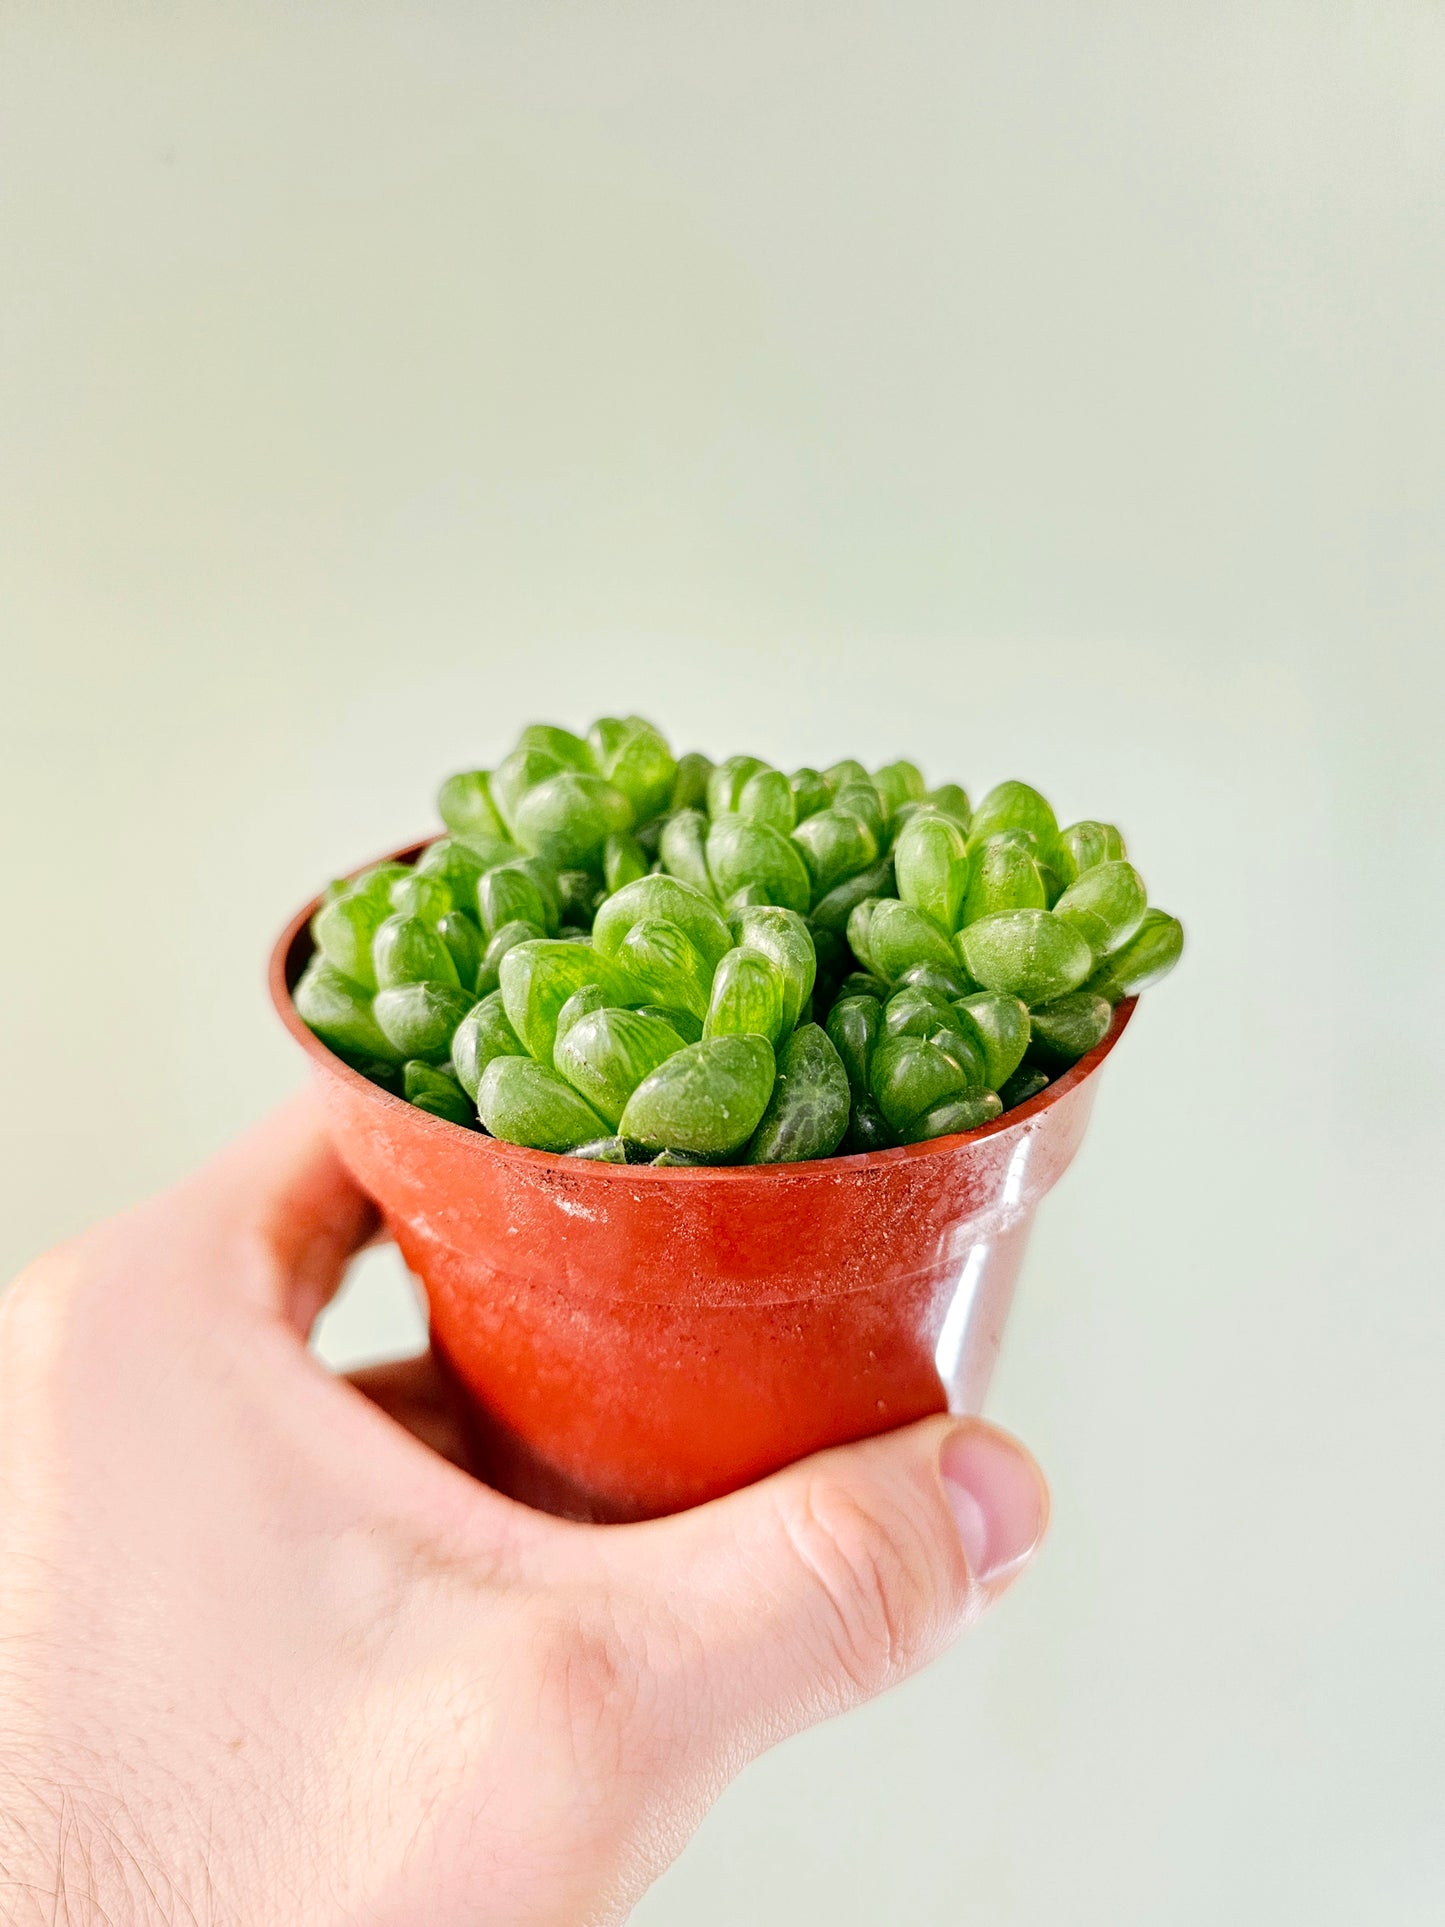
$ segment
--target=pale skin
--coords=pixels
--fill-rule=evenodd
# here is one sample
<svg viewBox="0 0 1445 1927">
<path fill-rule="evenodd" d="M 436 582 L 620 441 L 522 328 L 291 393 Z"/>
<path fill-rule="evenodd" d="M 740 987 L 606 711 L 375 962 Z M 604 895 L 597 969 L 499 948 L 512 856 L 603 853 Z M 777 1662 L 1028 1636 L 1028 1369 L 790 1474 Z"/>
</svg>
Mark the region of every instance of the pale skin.
<svg viewBox="0 0 1445 1927">
<path fill-rule="evenodd" d="M 376 1220 L 331 1151 L 312 1099 L 300 1098 L 175 1189 L 45 1256 L 0 1299 L 0 1915 L 6 1922 L 215 1927 L 597 1927 L 619 1921 L 679 1850 L 724 1784 L 761 1750 L 884 1689 L 931 1660 L 1010 1584 L 1043 1535 L 1048 1500 L 1034 1461 L 1006 1435 L 980 1422 L 937 1419 L 805 1461 L 745 1491 L 673 1519 L 629 1527 L 585 1527 L 531 1513 L 470 1477 L 447 1400 L 427 1359 L 337 1380 L 306 1349 L 306 1335 Z"/>
</svg>

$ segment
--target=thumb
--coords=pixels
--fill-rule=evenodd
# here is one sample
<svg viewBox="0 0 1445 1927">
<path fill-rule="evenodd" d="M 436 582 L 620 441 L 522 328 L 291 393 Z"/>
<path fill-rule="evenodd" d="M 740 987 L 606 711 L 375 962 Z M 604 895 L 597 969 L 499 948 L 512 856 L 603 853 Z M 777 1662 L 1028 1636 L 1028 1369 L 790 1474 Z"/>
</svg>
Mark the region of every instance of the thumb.
<svg viewBox="0 0 1445 1927">
<path fill-rule="evenodd" d="M 711 1749 L 759 1748 L 869 1698 L 935 1658 L 1016 1576 L 1041 1541 L 1048 1515 L 1048 1491 L 1033 1458 L 1007 1434 L 977 1419 L 938 1418 L 807 1459 L 745 1490 L 672 1519 L 628 1531 L 632 1554 L 652 1570 L 636 1577 L 655 1600 L 665 1600 L 704 1676 L 692 1700 L 714 1731 L 696 1736 Z"/>
</svg>

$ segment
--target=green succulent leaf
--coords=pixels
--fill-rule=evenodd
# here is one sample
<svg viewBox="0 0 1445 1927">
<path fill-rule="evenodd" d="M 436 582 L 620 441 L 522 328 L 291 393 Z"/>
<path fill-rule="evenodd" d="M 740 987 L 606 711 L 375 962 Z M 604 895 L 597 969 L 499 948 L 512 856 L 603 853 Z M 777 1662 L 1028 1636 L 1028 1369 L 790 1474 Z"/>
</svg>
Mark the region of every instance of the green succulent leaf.
<svg viewBox="0 0 1445 1927">
<path fill-rule="evenodd" d="M 762 886 L 769 902 L 806 914 L 812 899 L 812 887 L 804 860 L 792 839 L 766 824 L 735 815 L 725 815 L 712 822 L 706 841 L 707 864 L 717 895 L 725 899 L 752 883 Z"/>
<path fill-rule="evenodd" d="M 326 962 L 343 976 L 370 991 L 378 987 L 372 959 L 372 946 L 376 933 L 387 913 L 385 907 L 367 893 L 337 896 L 323 905 L 312 919 L 311 933 L 318 950 Z"/>
<path fill-rule="evenodd" d="M 973 1035 L 983 1056 L 985 1071 L 983 1081 L 988 1088 L 998 1090 L 1022 1062 L 1030 1041 L 1031 1023 L 1029 1009 L 1018 997 L 1003 993 L 980 991 L 958 998 L 955 1006 L 965 1030 Z"/>
<path fill-rule="evenodd" d="M 784 1028 L 785 983 L 781 971 L 771 958 L 759 951 L 740 947 L 728 952 L 717 966 L 703 1028 L 703 1036 L 757 1034 L 776 1044 Z"/>
<path fill-rule="evenodd" d="M 957 1097 L 945 1100 L 934 1106 L 917 1118 L 900 1134 L 904 1143 L 917 1143 L 971 1131 L 999 1116 L 1003 1108 L 999 1095 L 991 1090 L 974 1090 Z"/>
<path fill-rule="evenodd" d="M 970 873 L 965 834 L 954 820 L 940 812 L 919 810 L 910 816 L 897 838 L 893 852 L 899 899 L 928 918 L 945 934 L 953 933 L 960 921 Z"/>
<path fill-rule="evenodd" d="M 849 1123 L 851 1100 L 849 1080 L 838 1052 L 823 1029 L 808 1023 L 793 1032 L 778 1056 L 776 1078 L 768 1104 L 746 1150 L 746 1161 L 753 1164 L 795 1162 L 831 1156 L 841 1143 Z"/>
<path fill-rule="evenodd" d="M 1045 909 L 1048 895 L 1030 837 L 1027 844 L 1007 834 L 974 845 L 970 878 L 961 919 L 965 926 L 990 915 L 1017 909 Z"/>
<path fill-rule="evenodd" d="M 685 1046 L 683 1038 L 664 1020 L 633 1010 L 605 1006 L 582 1015 L 563 1032 L 559 1029 L 553 1066 L 615 1130 L 634 1089 L 660 1065 Z"/>
<path fill-rule="evenodd" d="M 458 1081 L 471 1100 L 475 1101 L 482 1073 L 493 1058 L 505 1055 L 526 1055 L 526 1048 L 507 1017 L 501 993 L 498 989 L 481 999 L 460 1021 L 451 1041 L 451 1063 Z"/>
<path fill-rule="evenodd" d="M 443 938 L 432 925 L 415 916 L 394 913 L 378 925 L 372 947 L 372 959 L 376 982 L 382 990 L 423 980 L 456 987 L 460 981 L 455 962 Z"/>
<path fill-rule="evenodd" d="M 915 1120 L 944 1100 L 961 1096 L 976 1087 L 975 1081 L 954 1058 L 929 1039 L 911 1035 L 884 1037 L 874 1051 L 870 1067 L 871 1095 L 891 1130 L 901 1137 Z"/>
<path fill-rule="evenodd" d="M 642 999 L 686 1009 L 701 1019 L 707 1011 L 712 974 L 705 960 L 681 927 L 663 918 L 645 918 L 630 926 L 616 955 L 616 962 L 641 989 Z"/>
<path fill-rule="evenodd" d="M 770 767 L 761 759 L 746 755 L 734 755 L 718 765 L 709 773 L 706 796 L 708 814 L 714 820 L 737 811 L 742 793 L 749 779 L 755 774 Z"/>
<path fill-rule="evenodd" d="M 401 1056 L 440 1064 L 449 1056 L 453 1035 L 471 1006 L 472 995 L 453 984 L 431 981 L 408 981 L 379 990 L 372 1003 L 377 1023 L 393 1050 Z"/>
<path fill-rule="evenodd" d="M 608 1004 L 625 1005 L 639 1001 L 638 989 L 614 961 L 602 955 L 591 942 L 556 939 L 522 941 L 508 950 L 500 962 L 500 987 L 507 1017 L 532 1056 L 545 1065 L 551 1065 L 560 1013 L 569 998 L 585 984 L 600 984 Z"/>
<path fill-rule="evenodd" d="M 666 1060 L 634 1090 L 621 1119 L 621 1135 L 645 1146 L 683 1151 L 712 1158 L 726 1158 L 741 1149 L 756 1129 L 771 1095 L 776 1073 L 773 1049 L 760 1035 L 718 1035 L 684 1047 Z"/>
<path fill-rule="evenodd" d="M 608 1134 L 605 1122 L 577 1092 L 551 1068 L 529 1057 L 508 1056 L 494 1057 L 482 1074 L 477 1101 L 480 1118 L 492 1135 L 504 1141 L 561 1154 Z"/>
<path fill-rule="evenodd" d="M 669 808 L 673 812 L 695 808 L 705 810 L 707 805 L 708 785 L 714 766 L 710 758 L 700 752 L 688 752 L 678 761 Z"/>
<path fill-rule="evenodd" d="M 783 1029 L 793 1029 L 813 991 L 817 974 L 817 955 L 814 939 L 806 920 L 793 911 L 774 905 L 742 907 L 733 917 L 731 926 L 739 946 L 760 952 L 777 966 L 784 983 Z"/>
<path fill-rule="evenodd" d="M 438 812 L 443 822 L 454 836 L 461 838 L 479 837 L 501 839 L 507 837 L 507 828 L 493 801 L 490 776 L 484 769 L 455 773 L 443 782 L 438 795 Z"/>
<path fill-rule="evenodd" d="M 897 899 L 881 899 L 868 920 L 867 937 L 871 967 L 887 981 L 894 982 L 907 969 L 922 963 L 939 968 L 951 968 L 956 962 L 956 954 L 949 939 L 930 918 Z"/>
<path fill-rule="evenodd" d="M 293 1003 L 302 1020 L 331 1050 L 348 1059 L 372 1059 L 400 1063 L 406 1054 L 398 1051 L 376 1021 L 369 989 L 345 976 L 320 956 L 313 958 L 293 991 Z"/>
<path fill-rule="evenodd" d="M 826 1029 L 843 1065 L 855 1098 L 872 1096 L 869 1076 L 872 1053 L 883 1031 L 884 1005 L 874 996 L 854 995 L 840 998 L 833 1006 L 827 1017 Z"/>
<path fill-rule="evenodd" d="M 1142 878 L 1129 862 L 1119 859 L 1092 866 L 1058 897 L 1053 913 L 1074 926 L 1089 944 L 1096 960 L 1102 960 L 1126 944 L 1142 924 L 1147 907 L 1147 892 Z"/>
<path fill-rule="evenodd" d="M 747 820 L 767 825 L 785 835 L 791 833 L 796 823 L 796 808 L 790 779 L 780 770 L 765 768 L 753 773 L 743 785 L 738 798 L 737 813 Z"/>
<path fill-rule="evenodd" d="M 625 796 L 602 777 L 564 769 L 532 787 L 518 800 L 513 819 L 513 834 L 526 850 L 547 859 L 558 868 L 587 867 L 599 864 L 608 836 L 633 827 L 633 809 Z"/>
<path fill-rule="evenodd" d="M 820 810 L 804 819 L 793 832 L 793 840 L 800 850 L 809 874 L 814 901 L 822 899 L 840 883 L 875 864 L 878 857 L 878 842 L 873 830 L 853 812 L 829 807 Z"/>
<path fill-rule="evenodd" d="M 707 894 L 682 879 L 666 875 L 652 875 L 627 885 L 601 905 L 594 920 L 593 935 L 597 948 L 605 955 L 617 954 L 631 926 L 644 919 L 666 921 L 679 927 L 706 962 L 708 975 L 728 949 L 733 947 L 733 938 L 715 903 Z"/>
<path fill-rule="evenodd" d="M 1027 784 L 1017 781 L 1007 781 L 997 785 L 984 796 L 973 816 L 970 832 L 970 846 L 975 847 L 1002 832 L 1019 828 L 1032 832 L 1040 841 L 1051 840 L 1057 835 L 1058 825 L 1052 806 L 1042 794 Z"/>
<path fill-rule="evenodd" d="M 1050 1001 L 1080 986 L 1093 967 L 1093 956 L 1085 939 L 1068 923 L 1047 910 L 1021 909 L 990 915 L 964 928 L 957 938 L 960 955 L 971 976 L 984 988 L 1014 995 L 1030 1006 Z"/>
<path fill-rule="evenodd" d="M 1064 1069 L 1102 1042 L 1112 1023 L 1113 1007 L 1106 998 L 1087 990 L 1079 990 L 1037 1007 L 1032 1013 L 1032 1038 L 1029 1055 L 1030 1061 L 1053 1073 Z"/>
<path fill-rule="evenodd" d="M 1146 913 L 1136 933 L 1106 960 L 1084 986 L 1115 1003 L 1126 997 L 1133 996 L 1159 981 L 1173 969 L 1182 953 L 1184 938 L 1183 928 L 1178 919 L 1163 911 L 1151 908 Z"/>
</svg>

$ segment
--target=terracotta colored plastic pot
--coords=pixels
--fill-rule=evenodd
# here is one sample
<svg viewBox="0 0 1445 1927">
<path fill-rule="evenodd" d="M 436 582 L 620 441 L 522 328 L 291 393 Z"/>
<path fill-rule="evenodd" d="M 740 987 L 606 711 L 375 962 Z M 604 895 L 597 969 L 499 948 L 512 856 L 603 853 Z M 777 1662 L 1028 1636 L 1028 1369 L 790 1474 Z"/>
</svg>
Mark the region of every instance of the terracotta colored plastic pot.
<svg viewBox="0 0 1445 1927">
<path fill-rule="evenodd" d="M 1121 1004 L 1106 1040 L 1035 1099 L 974 1132 L 911 1147 L 785 1166 L 665 1169 L 597 1164 L 511 1146 L 429 1115 L 370 1083 L 328 1051 L 299 1021 L 288 994 L 309 957 L 311 904 L 292 921 L 273 952 L 270 989 L 285 1024 L 313 1061 L 340 1156 L 382 1210 L 404 1258 L 428 1293 L 433 1343 L 460 1381 L 475 1413 L 481 1461 L 492 1484 L 529 1504 L 578 1517 L 621 1521 L 670 1512 L 724 1493 L 822 1446 L 854 1440 L 942 1410 L 978 1411 L 989 1381 L 1035 1208 L 1078 1150 L 1092 1106 L 1098 1069 L 1131 1017 L 1132 1002 Z"/>
</svg>

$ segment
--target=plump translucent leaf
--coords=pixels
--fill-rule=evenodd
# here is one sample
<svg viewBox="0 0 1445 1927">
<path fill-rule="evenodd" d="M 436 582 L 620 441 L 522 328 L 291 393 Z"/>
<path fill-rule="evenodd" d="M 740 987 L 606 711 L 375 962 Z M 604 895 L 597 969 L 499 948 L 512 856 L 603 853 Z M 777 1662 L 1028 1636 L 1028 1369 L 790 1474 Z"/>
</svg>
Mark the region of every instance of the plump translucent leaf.
<svg viewBox="0 0 1445 1927">
<path fill-rule="evenodd" d="M 955 963 L 956 955 L 949 939 L 930 918 L 897 899 L 883 899 L 877 904 L 868 922 L 867 937 L 871 967 L 887 981 L 894 982 L 907 969 L 921 963 L 946 968 Z"/>
<path fill-rule="evenodd" d="M 972 1131 L 1000 1114 L 1003 1108 L 1000 1097 L 991 1090 L 974 1090 L 957 1097 L 942 1101 L 915 1119 L 900 1134 L 903 1143 L 915 1143 Z"/>
<path fill-rule="evenodd" d="M 591 745 L 573 732 L 556 725 L 538 723 L 525 726 L 518 739 L 517 749 L 523 752 L 536 751 L 554 758 L 557 764 L 590 774 L 598 773 L 598 763 Z"/>
<path fill-rule="evenodd" d="M 500 990 L 481 999 L 461 1020 L 452 1038 L 451 1063 L 458 1080 L 469 1097 L 475 1101 L 482 1073 L 494 1057 L 505 1055 L 526 1055 L 526 1048 L 507 1018 Z"/>
<path fill-rule="evenodd" d="M 736 811 L 745 785 L 754 774 L 769 767 L 763 760 L 752 756 L 739 754 L 729 757 L 711 771 L 708 778 L 706 796 L 707 810 L 710 817 L 716 819 Z"/>
<path fill-rule="evenodd" d="M 951 934 L 959 925 L 969 877 L 969 861 L 964 833 L 957 823 L 940 812 L 917 810 L 909 819 L 896 839 L 893 854 L 899 899 L 932 920 L 944 934 Z"/>
<path fill-rule="evenodd" d="M 1126 860 L 1115 860 L 1092 866 L 1058 897 L 1053 913 L 1074 925 L 1089 944 L 1096 960 L 1102 960 L 1123 946 L 1141 926 L 1147 907 L 1147 894 L 1142 877 Z"/>
<path fill-rule="evenodd" d="M 776 1078 L 768 1104 L 747 1148 L 746 1161 L 753 1164 L 791 1162 L 828 1157 L 838 1148 L 849 1125 L 851 1099 L 849 1080 L 839 1054 L 825 1032 L 815 1024 L 807 1024 L 792 1032 L 778 1057 Z"/>
<path fill-rule="evenodd" d="M 871 1097 L 869 1074 L 872 1053 L 883 1031 L 883 1005 L 876 997 L 865 995 L 840 997 L 828 1014 L 826 1030 L 837 1051 L 855 1097 Z"/>
<path fill-rule="evenodd" d="M 388 894 L 391 910 L 400 915 L 418 918 L 433 926 L 456 905 L 450 886 L 441 876 L 412 869 L 393 881 Z"/>
<path fill-rule="evenodd" d="M 659 1150 L 671 1148 L 714 1158 L 727 1157 L 740 1149 L 754 1133 L 770 1098 L 777 1070 L 771 1046 L 760 1036 L 723 1035 L 707 1038 L 674 1054 L 638 1086 L 628 1103 L 620 1125 L 622 1136 Z"/>
<path fill-rule="evenodd" d="M 635 836 L 628 832 L 615 832 L 607 838 L 603 856 L 603 873 L 607 892 L 612 893 L 647 875 L 650 868 L 649 859 Z"/>
<path fill-rule="evenodd" d="M 841 934 L 846 930 L 852 913 L 859 902 L 871 897 L 885 897 L 894 893 L 895 877 L 892 857 L 888 856 L 836 885 L 814 903 L 809 920 Z"/>
<path fill-rule="evenodd" d="M 791 1029 L 799 1022 L 803 1008 L 812 994 L 817 974 L 817 957 L 814 939 L 807 922 L 794 911 L 774 905 L 744 907 L 733 917 L 731 927 L 740 946 L 761 952 L 776 965 L 782 976 L 784 987 L 783 1029 Z"/>
<path fill-rule="evenodd" d="M 965 926 L 986 916 L 1016 909 L 1045 909 L 1048 895 L 1031 839 L 1027 844 L 1006 834 L 972 846 L 971 870 L 961 918 Z"/>
<path fill-rule="evenodd" d="M 966 995 L 956 1001 L 955 1007 L 965 1027 L 977 1040 L 985 1065 L 984 1084 L 997 1091 L 1023 1060 L 1032 1033 L 1029 1009 L 1018 997 L 1003 993 L 981 991 Z"/>
<path fill-rule="evenodd" d="M 311 932 L 321 956 L 346 978 L 368 990 L 376 989 L 376 978 L 372 958 L 372 946 L 376 932 L 387 913 L 385 906 L 366 894 L 339 896 L 324 904 L 312 919 Z"/>
<path fill-rule="evenodd" d="M 602 777 L 564 769 L 530 788 L 516 804 L 512 833 L 528 852 L 544 857 L 557 868 L 588 867 L 599 864 L 607 838 L 615 832 L 633 828 L 633 809 L 625 796 Z"/>
<path fill-rule="evenodd" d="M 782 973 L 772 959 L 759 951 L 737 947 L 723 957 L 714 975 L 703 1030 L 704 1038 L 725 1034 L 757 1034 L 776 1044 L 784 1028 L 784 982 Z"/>
<path fill-rule="evenodd" d="M 873 830 L 853 812 L 829 807 L 810 815 L 793 831 L 793 840 L 800 850 L 809 873 L 814 901 L 822 899 L 841 882 L 876 863 L 878 856 L 878 842 Z"/>
<path fill-rule="evenodd" d="M 476 1122 L 475 1106 L 455 1077 L 433 1065 L 414 1059 L 405 1064 L 403 1074 L 403 1095 L 416 1107 L 460 1125 L 471 1126 Z"/>
<path fill-rule="evenodd" d="M 561 1010 L 573 993 L 589 982 L 600 984 L 608 1004 L 627 1005 L 637 1001 L 637 988 L 613 962 L 599 953 L 590 942 L 544 939 L 522 942 L 507 951 L 500 965 L 500 987 L 508 1020 L 531 1054 L 540 1062 L 550 1067 Z"/>
<path fill-rule="evenodd" d="M 1179 920 L 1165 911 L 1149 908 L 1136 933 L 1089 978 L 1085 987 L 1115 1003 L 1126 997 L 1135 995 L 1164 977 L 1177 964 L 1183 948 L 1184 934 Z"/>
<path fill-rule="evenodd" d="M 1051 1081 L 1046 1073 L 1026 1063 L 1018 1069 L 1000 1087 L 998 1093 L 1004 1110 L 1010 1110 L 1032 1099 L 1048 1087 Z"/>
<path fill-rule="evenodd" d="M 367 988 L 344 976 L 321 957 L 313 958 L 294 989 L 293 1002 L 304 1023 L 332 1050 L 349 1059 L 369 1058 L 400 1063 L 408 1053 L 398 1051 L 377 1023 Z"/>
<path fill-rule="evenodd" d="M 790 778 L 794 799 L 795 823 L 800 823 L 818 811 L 829 806 L 832 793 L 820 771 L 804 765 L 793 772 Z"/>
<path fill-rule="evenodd" d="M 514 919 L 502 925 L 487 942 L 476 982 L 478 996 L 488 995 L 499 987 L 501 962 L 509 950 L 522 943 L 544 939 L 546 933 L 542 927 L 524 919 Z"/>
<path fill-rule="evenodd" d="M 600 772 L 631 803 L 635 822 L 644 823 L 667 808 L 671 800 L 678 768 L 666 739 L 653 725 L 636 716 L 623 719 L 615 732 L 599 735 L 600 726 L 594 730 L 592 739 Z"/>
<path fill-rule="evenodd" d="M 1013 829 L 1026 829 L 1041 839 L 1051 839 L 1057 834 L 1058 824 L 1052 807 L 1040 792 L 1023 782 L 1007 781 L 997 785 L 984 796 L 973 815 L 970 831 L 970 846 L 977 846 L 998 833 Z"/>
<path fill-rule="evenodd" d="M 901 1136 L 917 1117 L 946 1099 L 963 1095 L 975 1085 L 964 1068 L 936 1044 L 918 1036 L 905 1035 L 883 1038 L 874 1051 L 870 1067 L 871 1094 L 891 1130 Z"/>
<path fill-rule="evenodd" d="M 729 814 L 713 821 L 705 844 L 708 867 L 717 896 L 726 899 L 749 884 L 759 884 L 766 892 L 768 901 L 803 914 L 808 911 L 812 897 L 811 879 L 799 850 L 791 838 L 765 824 Z"/>
<path fill-rule="evenodd" d="M 1089 870 L 1102 863 L 1123 860 L 1128 856 L 1122 833 L 1114 825 L 1086 818 L 1059 831 L 1058 841 L 1058 860 L 1067 886 Z"/>
<path fill-rule="evenodd" d="M 566 761 L 545 750 L 533 748 L 517 748 L 506 757 L 491 777 L 491 793 L 493 804 L 508 836 L 515 837 L 515 817 L 521 802 L 531 789 L 569 767 Z"/>
<path fill-rule="evenodd" d="M 412 981 L 381 989 L 373 1000 L 373 1010 L 378 1024 L 392 1048 L 402 1056 L 439 1064 L 449 1056 L 453 1035 L 472 1005 L 472 996 L 455 985 L 432 981 Z"/>
<path fill-rule="evenodd" d="M 899 1141 L 871 1097 L 855 1097 L 850 1114 L 849 1126 L 841 1147 L 844 1153 L 867 1153 L 896 1146 Z"/>
<path fill-rule="evenodd" d="M 1066 1068 L 1102 1042 L 1112 1022 L 1113 1008 L 1106 998 L 1087 990 L 1079 990 L 1039 1006 L 1032 1013 L 1032 1038 L 1029 1059 L 1053 1073 Z"/>
<path fill-rule="evenodd" d="M 630 926 L 616 954 L 616 962 L 641 989 L 641 996 L 634 1001 L 646 1001 L 682 1007 L 701 1019 L 708 1009 L 712 971 L 682 928 L 663 918 L 645 918 Z"/>
<path fill-rule="evenodd" d="M 733 946 L 732 936 L 715 903 L 703 892 L 675 876 L 648 876 L 624 887 L 599 907 L 592 930 L 597 948 L 604 954 L 616 954 L 632 926 L 643 919 L 662 919 L 681 929 L 705 961 L 709 974 L 724 953 Z"/>
<path fill-rule="evenodd" d="M 883 803 L 886 815 L 891 819 L 904 804 L 921 802 L 926 792 L 926 784 L 921 772 L 913 762 L 901 760 L 884 766 L 873 773 L 872 782 Z"/>
<path fill-rule="evenodd" d="M 559 1033 L 554 1055 L 554 1067 L 615 1130 L 630 1097 L 642 1080 L 685 1045 L 683 1038 L 664 1021 L 631 1009 L 604 1007 L 580 1016 L 564 1033 Z"/>
<path fill-rule="evenodd" d="M 689 808 L 670 816 L 662 828 L 659 845 L 660 860 L 669 874 L 710 897 L 713 887 L 706 860 L 707 818 L 700 810 Z"/>
<path fill-rule="evenodd" d="M 451 955 L 461 987 L 474 991 L 479 978 L 484 948 L 482 933 L 473 919 L 464 910 L 456 909 L 446 913 L 437 922 L 436 929 Z"/>
<path fill-rule="evenodd" d="M 376 982 L 384 989 L 408 983 L 428 981 L 455 986 L 460 982 L 457 969 L 447 945 L 434 927 L 417 917 L 396 914 L 388 917 L 378 926 L 373 942 L 372 956 Z"/>
<path fill-rule="evenodd" d="M 983 987 L 1017 996 L 1030 1007 L 1051 1000 L 1081 986 L 1093 966 L 1093 955 L 1084 939 L 1072 926 L 1047 910 L 1021 909 L 988 916 L 964 928 L 956 939 L 963 962 L 974 979 Z"/>
<path fill-rule="evenodd" d="M 519 865 L 512 863 L 495 867 L 481 876 L 477 885 L 477 899 L 482 926 L 489 940 L 506 923 L 521 920 L 531 923 L 545 932 L 551 918 L 544 894 L 538 882 Z"/>
<path fill-rule="evenodd" d="M 693 808 L 706 809 L 708 785 L 714 766 L 710 758 L 699 752 L 689 752 L 678 760 L 669 807 L 672 812 Z"/>
<path fill-rule="evenodd" d="M 453 774 L 443 782 L 437 798 L 439 816 L 453 835 L 464 838 L 481 837 L 504 838 L 508 832 L 493 800 L 489 773 L 483 769 Z"/>
<path fill-rule="evenodd" d="M 855 759 L 845 758 L 828 767 L 822 774 L 832 796 L 836 798 L 840 790 L 851 784 L 858 783 L 867 784 L 871 782 L 868 772 L 863 764 Z"/>
<path fill-rule="evenodd" d="M 557 1019 L 554 1047 L 554 1066 L 556 1061 L 556 1052 L 569 1029 L 583 1017 L 605 1007 L 607 1002 L 606 996 L 600 983 L 586 983 L 573 993 L 562 1006 Z"/>
<path fill-rule="evenodd" d="M 554 1069 L 529 1057 L 499 1056 L 489 1063 L 482 1076 L 477 1099 L 480 1118 L 492 1135 L 504 1141 L 553 1152 L 566 1152 L 608 1134 L 605 1121 Z"/>
<path fill-rule="evenodd" d="M 693 1012 L 675 1007 L 651 1004 L 638 1004 L 637 1009 L 643 1014 L 659 1018 L 671 1026 L 686 1043 L 694 1043 L 700 1040 L 702 1033 L 702 1021 Z"/>
</svg>

